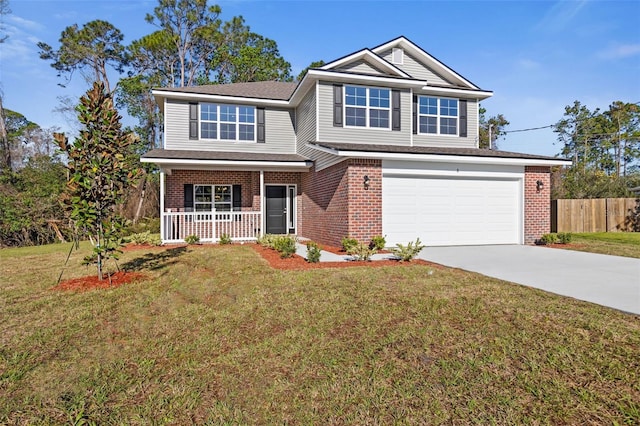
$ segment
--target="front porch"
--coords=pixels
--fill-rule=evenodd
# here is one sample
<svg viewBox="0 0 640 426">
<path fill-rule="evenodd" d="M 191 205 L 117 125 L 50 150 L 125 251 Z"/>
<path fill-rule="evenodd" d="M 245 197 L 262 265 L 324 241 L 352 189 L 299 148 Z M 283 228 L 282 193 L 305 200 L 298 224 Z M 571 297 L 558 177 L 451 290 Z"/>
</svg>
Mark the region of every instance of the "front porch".
<svg viewBox="0 0 640 426">
<path fill-rule="evenodd" d="M 177 169 L 170 172 L 161 171 L 161 239 L 163 243 L 182 243 L 190 236 L 197 236 L 201 242 L 218 242 L 224 237 L 236 242 L 247 241 L 254 241 L 263 234 L 297 234 L 299 223 L 299 205 L 300 172 L 283 171 L 193 170 Z"/>
</svg>

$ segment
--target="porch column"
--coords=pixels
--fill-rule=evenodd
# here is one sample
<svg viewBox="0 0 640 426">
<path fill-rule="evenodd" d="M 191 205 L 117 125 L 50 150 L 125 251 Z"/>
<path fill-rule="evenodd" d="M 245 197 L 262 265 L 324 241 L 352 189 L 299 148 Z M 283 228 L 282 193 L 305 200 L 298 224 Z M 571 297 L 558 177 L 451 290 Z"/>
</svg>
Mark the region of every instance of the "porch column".
<svg viewBox="0 0 640 426">
<path fill-rule="evenodd" d="M 161 241 L 164 242 L 165 240 L 165 217 L 164 219 L 165 211 L 165 174 L 161 169 L 160 174 L 160 227 Z"/>
<path fill-rule="evenodd" d="M 266 211 L 265 207 L 264 190 L 264 170 L 260 170 L 260 212 L 261 219 L 260 236 L 262 236 L 266 233 L 264 232 L 266 224 L 265 215 Z"/>
</svg>

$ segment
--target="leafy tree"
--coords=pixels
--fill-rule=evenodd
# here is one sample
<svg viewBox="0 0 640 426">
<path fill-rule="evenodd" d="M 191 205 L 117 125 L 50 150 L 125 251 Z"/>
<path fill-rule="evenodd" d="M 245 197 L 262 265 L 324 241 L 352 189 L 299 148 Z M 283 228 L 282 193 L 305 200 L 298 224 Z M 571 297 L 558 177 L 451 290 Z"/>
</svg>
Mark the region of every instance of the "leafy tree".
<svg viewBox="0 0 640 426">
<path fill-rule="evenodd" d="M 220 30 L 221 21 L 218 17 L 222 10 L 218 5 L 207 6 L 207 0 L 159 0 L 159 4 L 154 10 L 153 14 L 147 14 L 146 21 L 160 28 L 163 33 L 156 36 L 155 42 L 163 49 L 169 40 L 173 47 L 171 57 L 176 59 L 176 68 L 165 69 L 165 73 L 171 71 L 171 86 L 185 87 L 195 84 L 197 78 L 205 72 L 207 64 L 211 63 L 215 54 L 222 42 Z"/>
<path fill-rule="evenodd" d="M 573 165 L 562 173 L 561 178 L 555 180 L 554 191 L 557 197 L 580 198 L 591 198 L 629 196 L 628 189 L 637 176 L 632 173 L 637 169 L 640 158 L 640 108 L 635 104 L 630 104 L 618 101 L 612 103 L 607 111 L 601 112 L 598 108 L 592 111 L 577 100 L 572 105 L 566 106 L 564 117 L 556 123 L 553 127 L 558 136 L 558 141 L 562 143 L 561 155 L 573 159 Z"/>
<path fill-rule="evenodd" d="M 216 75 L 216 83 L 230 83 L 274 80 L 281 81 L 292 81 L 291 66 L 280 54 L 276 42 L 251 31 L 241 16 L 233 18 L 224 24 L 221 35 L 224 42 L 216 53 L 210 67 Z"/>
<path fill-rule="evenodd" d="M 122 130 L 120 117 L 114 107 L 112 95 L 106 92 L 103 82 L 96 82 L 81 99 L 77 109 L 80 123 L 85 127 L 71 145 L 63 134 L 55 134 L 56 141 L 68 157 L 69 179 L 67 183 L 68 198 L 66 202 L 70 208 L 70 217 L 74 222 L 77 230 L 87 232 L 94 246 L 93 253 L 84 259 L 86 264 L 96 263 L 98 276 L 102 281 L 104 262 L 111 258 L 117 258 L 124 221 L 117 211 L 117 207 L 122 203 L 127 187 L 137 174 L 137 169 L 131 155 L 131 148 L 135 141 L 133 135 Z"/>
<path fill-rule="evenodd" d="M 479 148 L 484 149 L 498 149 L 497 140 L 505 134 L 505 127 L 511 123 L 501 114 L 496 115 L 498 116 L 493 116 L 487 119 L 485 115 L 486 109 L 480 106 L 479 111 Z M 491 135 L 491 141 L 489 141 L 489 132 Z"/>
<path fill-rule="evenodd" d="M 69 81 L 74 71 L 79 70 L 88 81 L 96 81 L 103 82 L 107 91 L 111 91 L 107 70 L 108 65 L 114 68 L 117 72 L 121 73 L 125 64 L 125 48 L 122 44 L 123 36 L 121 32 L 110 23 L 102 20 L 94 20 L 86 24 L 80 29 L 77 24 L 68 27 L 61 33 L 59 50 L 55 50 L 49 45 L 43 42 L 38 43 L 40 58 L 52 62 L 51 66 L 58 71 L 59 75 L 68 75 Z"/>
<path fill-rule="evenodd" d="M 9 1 L 7 0 L 0 0 L 0 17 L 7 14 L 11 13 L 11 11 L 9 7 Z M 5 27 L 4 26 L 3 20 L 0 19 L 0 31 L 2 31 L 2 33 L 0 33 L 0 43 L 3 43 L 8 37 L 8 35 L 2 35 L 4 32 Z"/>
<path fill-rule="evenodd" d="M 56 229 L 65 238 L 67 233 L 65 215 L 64 210 L 60 208 L 59 198 L 64 189 L 66 180 L 65 167 L 56 157 L 38 154 L 30 157 L 24 167 L 17 171 L 4 173 L 0 178 L 0 246 L 19 246 L 45 244 L 54 242 L 59 238 Z"/>
<path fill-rule="evenodd" d="M 296 78 L 296 81 L 301 81 L 304 77 L 309 69 L 321 67 L 325 65 L 325 61 L 324 60 L 320 60 L 318 61 L 314 61 L 308 66 L 300 72 Z"/>
</svg>

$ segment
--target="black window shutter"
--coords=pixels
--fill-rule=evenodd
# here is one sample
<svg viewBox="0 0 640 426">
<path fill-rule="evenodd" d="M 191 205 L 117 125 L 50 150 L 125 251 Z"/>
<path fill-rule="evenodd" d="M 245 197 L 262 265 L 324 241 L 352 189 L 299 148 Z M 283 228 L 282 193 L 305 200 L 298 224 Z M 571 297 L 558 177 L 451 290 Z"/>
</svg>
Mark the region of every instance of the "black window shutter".
<svg viewBox="0 0 640 426">
<path fill-rule="evenodd" d="M 401 98 L 399 90 L 392 90 L 392 131 L 401 131 L 401 111 L 400 98 Z"/>
<path fill-rule="evenodd" d="M 187 212 L 192 212 L 194 207 L 194 191 L 193 184 L 184 184 L 184 210 Z"/>
<path fill-rule="evenodd" d="M 257 115 L 257 142 L 260 143 L 265 143 L 265 109 L 263 108 L 258 108 L 256 109 Z"/>
<path fill-rule="evenodd" d="M 232 188 L 232 203 L 233 207 L 232 210 L 235 211 L 241 211 L 242 203 L 241 189 L 241 185 L 233 185 Z M 235 217 L 235 221 L 240 221 L 241 219 L 241 215 L 234 215 Z"/>
<path fill-rule="evenodd" d="M 417 95 L 414 95 L 413 98 L 412 118 L 413 126 L 413 134 L 417 134 L 418 132 L 418 118 L 417 120 L 418 114 L 418 102 Z"/>
<path fill-rule="evenodd" d="M 189 103 L 189 139 L 198 139 L 198 103 Z"/>
<path fill-rule="evenodd" d="M 343 96 L 342 85 L 334 85 L 333 88 L 334 105 L 333 118 L 333 127 L 343 127 Z"/>
<path fill-rule="evenodd" d="M 462 137 L 467 137 L 467 100 L 460 100 L 459 103 L 459 119 L 460 125 L 459 136 Z"/>
</svg>

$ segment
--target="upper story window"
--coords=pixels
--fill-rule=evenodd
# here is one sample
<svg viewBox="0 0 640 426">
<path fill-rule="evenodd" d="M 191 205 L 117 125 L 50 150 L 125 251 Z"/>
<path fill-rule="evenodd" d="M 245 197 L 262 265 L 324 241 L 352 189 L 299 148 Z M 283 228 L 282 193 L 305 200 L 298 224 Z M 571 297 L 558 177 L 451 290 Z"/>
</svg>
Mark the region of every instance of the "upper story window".
<svg viewBox="0 0 640 426">
<path fill-rule="evenodd" d="M 426 97 L 419 96 L 418 99 L 418 123 L 419 133 L 424 134 L 458 135 L 458 115 L 459 111 L 457 99 Z"/>
<path fill-rule="evenodd" d="M 364 87 L 358 86 L 345 86 L 345 126 L 365 127 L 390 129 L 390 120 L 391 104 L 390 100 L 391 92 L 389 89 Z"/>
<path fill-rule="evenodd" d="M 235 141 L 255 141 L 256 129 L 256 109 L 252 106 L 246 106 L 228 105 L 208 103 L 200 103 L 200 137 L 203 139 L 211 139 Z"/>
</svg>

